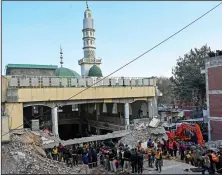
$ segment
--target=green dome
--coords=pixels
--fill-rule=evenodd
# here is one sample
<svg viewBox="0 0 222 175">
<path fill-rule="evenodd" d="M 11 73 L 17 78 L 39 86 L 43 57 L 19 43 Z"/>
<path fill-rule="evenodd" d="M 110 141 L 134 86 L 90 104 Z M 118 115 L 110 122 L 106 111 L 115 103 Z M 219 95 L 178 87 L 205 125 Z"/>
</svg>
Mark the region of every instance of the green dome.
<svg viewBox="0 0 222 175">
<path fill-rule="evenodd" d="M 76 72 L 70 69 L 62 67 L 61 67 L 57 69 L 56 70 L 56 76 L 65 76 L 63 77 L 68 76 L 73 77 L 80 78 L 80 75 Z"/>
<path fill-rule="evenodd" d="M 102 77 L 102 72 L 100 68 L 98 66 L 94 65 L 90 68 L 88 75 L 88 76 L 93 77 Z"/>
</svg>

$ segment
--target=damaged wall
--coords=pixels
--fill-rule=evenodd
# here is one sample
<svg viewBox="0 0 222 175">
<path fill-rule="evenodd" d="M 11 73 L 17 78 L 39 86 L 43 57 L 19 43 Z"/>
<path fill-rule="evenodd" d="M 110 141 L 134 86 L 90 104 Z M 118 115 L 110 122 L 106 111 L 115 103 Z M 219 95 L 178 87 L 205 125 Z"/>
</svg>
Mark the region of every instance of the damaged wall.
<svg viewBox="0 0 222 175">
<path fill-rule="evenodd" d="M 2 136 L 2 142 L 6 142 L 10 140 L 10 136 L 8 132 L 9 132 L 9 122 L 8 118 L 9 120 L 8 116 L 2 116 L 2 128 L 1 132 Z"/>
<path fill-rule="evenodd" d="M 8 114 L 9 118 L 9 129 L 19 129 L 23 128 L 23 104 L 21 103 L 6 103 L 6 113 Z"/>
</svg>

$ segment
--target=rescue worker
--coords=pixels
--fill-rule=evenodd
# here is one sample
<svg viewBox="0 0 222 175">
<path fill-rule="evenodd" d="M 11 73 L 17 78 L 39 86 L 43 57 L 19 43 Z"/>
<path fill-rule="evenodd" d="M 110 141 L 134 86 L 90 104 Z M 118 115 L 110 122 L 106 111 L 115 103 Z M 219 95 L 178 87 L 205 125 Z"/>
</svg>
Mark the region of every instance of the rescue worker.
<svg viewBox="0 0 222 175">
<path fill-rule="evenodd" d="M 153 144 L 151 148 L 152 148 L 152 162 L 153 164 L 155 160 L 156 148 Z"/>
<path fill-rule="evenodd" d="M 218 173 L 221 173 L 222 175 L 222 149 L 219 153 L 219 160 Z"/>
<path fill-rule="evenodd" d="M 180 145 L 180 153 L 181 159 L 183 162 L 185 155 L 185 151 L 186 149 L 184 144 L 182 142 Z"/>
<path fill-rule="evenodd" d="M 174 157 L 178 156 L 177 155 L 178 148 L 178 144 L 174 139 L 173 144 L 173 149 Z"/>
<path fill-rule="evenodd" d="M 97 167 L 97 153 L 95 148 L 92 148 L 92 157 L 93 167 Z"/>
<path fill-rule="evenodd" d="M 150 138 L 149 141 L 147 143 L 147 147 L 151 147 L 152 145 L 152 140 Z"/>
<path fill-rule="evenodd" d="M 170 139 L 169 143 L 168 148 L 170 156 L 173 157 L 173 143 Z"/>
<path fill-rule="evenodd" d="M 148 147 L 147 150 L 148 163 L 148 167 L 152 168 L 153 167 L 152 164 L 153 163 L 152 156 L 153 151 L 151 147 Z"/>
<path fill-rule="evenodd" d="M 132 173 L 137 173 L 138 165 L 138 154 L 137 149 L 133 149 L 132 152 L 131 157 L 131 161 Z"/>
<path fill-rule="evenodd" d="M 111 171 L 116 173 L 117 169 L 116 170 L 115 160 L 115 156 L 112 150 L 110 150 L 109 153 L 109 162 Z"/>
<path fill-rule="evenodd" d="M 185 157 L 185 161 L 187 164 L 191 163 L 192 165 L 192 155 L 190 150 L 187 150 L 186 153 Z"/>
<path fill-rule="evenodd" d="M 161 168 L 163 165 L 162 153 L 160 149 L 157 149 L 156 156 L 155 154 L 156 164 L 156 170 L 160 172 L 162 171 L 162 168 Z"/>
<path fill-rule="evenodd" d="M 209 173 L 210 175 L 209 167 L 210 169 L 210 159 L 208 155 L 206 153 L 203 157 L 203 163 L 202 167 L 203 169 L 202 174 L 205 174 L 206 169 Z"/>
<path fill-rule="evenodd" d="M 68 153 L 67 151 L 68 155 L 67 153 L 68 159 L 67 165 L 69 168 L 69 164 L 72 168 L 73 166 L 73 162 L 72 149 L 70 148 L 68 148 Z"/>
<path fill-rule="evenodd" d="M 119 157 L 118 155 L 119 159 L 120 165 L 122 169 L 123 172 L 124 158 L 124 152 L 122 147 L 120 147 L 119 150 Z"/>
<path fill-rule="evenodd" d="M 138 144 L 137 149 L 138 147 L 138 152 L 142 152 L 142 142 L 141 140 Z"/>
<path fill-rule="evenodd" d="M 72 154 L 73 154 L 73 165 L 76 166 L 78 165 L 78 151 L 76 147 L 74 146 Z"/>
<path fill-rule="evenodd" d="M 220 163 L 219 162 L 219 157 L 213 152 L 215 151 L 211 151 L 210 156 L 211 154 L 212 160 L 212 167 L 211 167 L 213 170 L 214 173 L 216 169 L 216 164 Z"/>
<path fill-rule="evenodd" d="M 129 172 L 130 167 L 131 153 L 129 149 L 129 147 L 126 151 L 125 149 L 124 156 L 124 161 L 123 172 Z"/>
<path fill-rule="evenodd" d="M 58 150 L 56 146 L 54 146 L 54 148 L 52 150 L 52 154 L 53 160 L 56 160 L 57 162 L 58 158 Z"/>
<path fill-rule="evenodd" d="M 137 161 L 138 165 L 137 163 L 138 168 L 138 172 L 137 170 L 138 174 L 142 174 L 143 170 L 143 160 L 144 162 L 143 154 L 140 152 L 138 152 L 137 157 L 138 163 Z"/>
<path fill-rule="evenodd" d="M 57 149 L 58 149 L 58 161 L 61 162 L 63 158 L 64 147 L 60 142 L 59 145 Z"/>
<path fill-rule="evenodd" d="M 162 137 L 163 145 L 162 147 L 163 151 L 163 155 L 165 155 L 166 157 L 167 153 L 167 141 L 163 138 Z"/>
</svg>

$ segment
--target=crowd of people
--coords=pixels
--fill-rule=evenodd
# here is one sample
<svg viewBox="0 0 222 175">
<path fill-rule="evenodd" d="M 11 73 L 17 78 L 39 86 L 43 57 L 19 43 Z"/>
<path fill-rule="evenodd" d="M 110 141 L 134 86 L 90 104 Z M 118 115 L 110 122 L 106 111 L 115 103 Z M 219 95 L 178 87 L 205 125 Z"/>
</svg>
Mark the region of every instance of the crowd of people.
<svg viewBox="0 0 222 175">
<path fill-rule="evenodd" d="M 121 171 L 127 173 L 142 174 L 145 167 L 151 168 L 155 168 L 157 172 L 162 172 L 163 159 L 173 157 L 176 159 L 180 159 L 183 162 L 190 164 L 197 167 L 201 167 L 203 175 L 207 170 L 209 174 L 213 174 L 216 172 L 220 172 L 222 167 L 222 151 L 216 153 L 213 151 L 202 149 L 205 147 L 200 147 L 199 145 L 189 144 L 185 142 L 178 142 L 174 140 L 167 140 L 157 141 L 157 139 L 153 141 L 150 138 L 147 142 L 146 148 L 142 148 L 142 142 L 139 142 L 136 148 L 131 148 L 127 145 L 122 143 L 114 143 L 110 140 L 108 145 L 103 142 L 96 142 L 86 143 L 82 145 L 64 146 L 61 143 L 57 146 L 51 149 L 47 149 L 46 151 L 48 158 L 59 161 L 63 161 L 66 162 L 67 166 L 78 166 L 79 163 L 83 164 L 85 173 L 88 174 L 90 169 L 98 166 L 98 163 L 104 166 L 105 169 L 110 172 L 114 172 Z M 145 161 L 147 159 L 147 165 L 146 165 Z"/>
</svg>

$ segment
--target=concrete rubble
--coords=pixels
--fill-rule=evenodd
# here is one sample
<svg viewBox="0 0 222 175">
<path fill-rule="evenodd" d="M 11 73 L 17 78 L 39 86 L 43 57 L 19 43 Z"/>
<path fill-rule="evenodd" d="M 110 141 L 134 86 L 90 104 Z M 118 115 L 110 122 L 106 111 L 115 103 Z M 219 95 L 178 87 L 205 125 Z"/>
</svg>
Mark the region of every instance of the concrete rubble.
<svg viewBox="0 0 222 175">
<path fill-rule="evenodd" d="M 28 131 L 21 131 L 23 132 L 12 133 L 11 136 L 11 140 L 10 142 L 6 144 L 2 144 L 2 173 L 5 174 L 77 174 L 81 173 L 82 169 L 82 165 L 77 166 L 79 167 L 70 168 L 64 163 L 63 162 L 59 162 L 46 158 L 46 156 L 45 152 L 42 147 L 41 133 L 36 135 L 32 132 Z"/>
<path fill-rule="evenodd" d="M 209 149 L 216 151 L 222 150 L 222 140 L 218 140 L 214 141 L 210 141 L 205 144 L 205 146 Z"/>
<path fill-rule="evenodd" d="M 59 140 L 52 142 L 43 144 L 43 147 L 46 148 L 52 148 L 54 146 L 58 145 L 60 141 L 63 145 L 68 146 L 66 145 L 80 144 L 85 142 L 100 141 L 108 139 L 122 137 L 130 133 L 128 132 L 130 131 L 126 131 L 124 130 L 122 131 L 115 131 L 111 133 L 109 133 L 105 135 L 96 135 L 88 137 L 84 137 L 80 138 L 72 139 L 64 141 Z"/>
<path fill-rule="evenodd" d="M 155 118 L 155 121 L 147 122 L 143 122 L 145 121 L 134 123 L 130 128 L 130 133 L 125 136 L 121 138 L 119 142 L 121 142 L 128 145 L 131 148 L 135 148 L 138 144 L 140 140 L 143 143 L 146 143 L 150 137 L 153 141 L 154 140 L 156 139 L 162 143 L 162 138 L 166 139 L 167 140 L 168 138 L 166 134 L 166 132 L 164 128 L 160 126 L 157 126 L 161 123 Z M 153 127 L 150 127 L 150 122 Z M 141 144 L 143 145 L 145 144 Z M 159 124 L 156 124 L 157 123 Z"/>
</svg>

